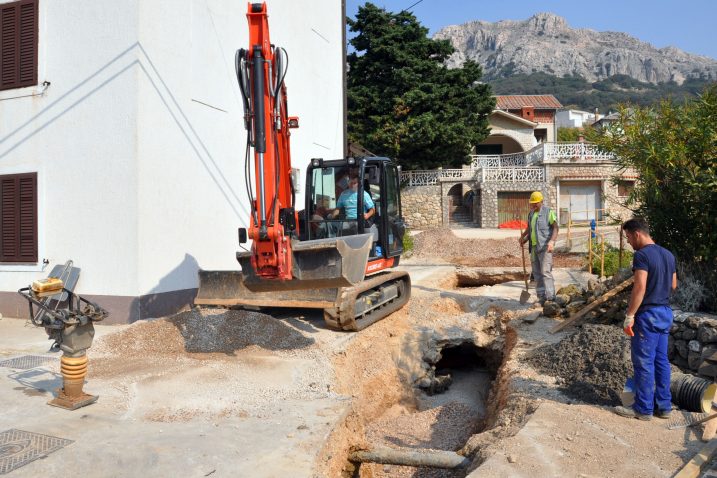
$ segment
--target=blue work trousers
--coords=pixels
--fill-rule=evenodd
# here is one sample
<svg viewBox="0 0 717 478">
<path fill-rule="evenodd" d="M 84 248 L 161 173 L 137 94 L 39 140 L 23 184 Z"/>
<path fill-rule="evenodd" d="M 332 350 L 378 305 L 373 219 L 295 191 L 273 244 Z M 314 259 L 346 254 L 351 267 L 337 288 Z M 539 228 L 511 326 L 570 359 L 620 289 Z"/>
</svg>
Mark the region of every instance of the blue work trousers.
<svg viewBox="0 0 717 478">
<path fill-rule="evenodd" d="M 670 327 L 672 322 L 672 310 L 668 307 L 655 307 L 636 314 L 633 330 L 635 335 L 631 339 L 631 356 L 634 370 L 635 394 L 634 411 L 640 414 L 653 415 L 654 405 L 661 411 L 671 411 L 670 373 L 671 371 L 667 353 L 667 345 Z"/>
</svg>

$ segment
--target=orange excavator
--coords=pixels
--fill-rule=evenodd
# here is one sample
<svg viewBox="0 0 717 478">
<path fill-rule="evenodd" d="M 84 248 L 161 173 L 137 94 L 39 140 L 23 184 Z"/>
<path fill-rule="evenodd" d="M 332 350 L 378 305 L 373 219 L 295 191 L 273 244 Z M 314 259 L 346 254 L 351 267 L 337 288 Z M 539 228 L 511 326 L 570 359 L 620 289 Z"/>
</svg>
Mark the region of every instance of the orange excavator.
<svg viewBox="0 0 717 478">
<path fill-rule="evenodd" d="M 245 167 L 247 195 L 252 203 L 249 228 L 239 228 L 239 244 L 251 242 L 251 247 L 235 253 L 242 271 L 199 271 L 199 289 L 195 301 L 196 305 L 317 308 L 323 309 L 325 321 L 332 329 L 359 331 L 406 305 L 410 295 L 410 278 L 407 272 L 392 270 L 399 263 L 405 226 L 401 213 L 400 172 L 396 163 L 388 158 L 368 157 L 334 159 L 312 158 L 307 169 L 303 210 L 298 212 L 295 202 L 298 175 L 292 173 L 290 153 L 290 130 L 298 127 L 298 118 L 288 116 L 285 80 L 288 63 L 287 51 L 270 43 L 266 3 L 249 3 L 248 8 L 249 50 L 241 49 L 236 54 L 237 79 L 243 98 L 247 136 Z"/>
</svg>

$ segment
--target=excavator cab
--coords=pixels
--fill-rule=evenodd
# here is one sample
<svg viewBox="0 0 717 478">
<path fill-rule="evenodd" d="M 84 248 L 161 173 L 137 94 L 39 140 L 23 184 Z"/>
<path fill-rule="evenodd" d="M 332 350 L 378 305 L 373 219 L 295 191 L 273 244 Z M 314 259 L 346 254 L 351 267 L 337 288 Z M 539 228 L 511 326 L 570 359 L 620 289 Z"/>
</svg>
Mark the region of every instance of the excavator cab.
<svg viewBox="0 0 717 478">
<path fill-rule="evenodd" d="M 305 215 L 305 225 L 302 229 L 301 240 L 308 240 L 341 237 L 369 233 L 372 237 L 369 258 L 369 262 L 377 260 L 390 261 L 390 267 L 397 265 L 403 250 L 402 239 L 405 232 L 405 226 L 401 213 L 398 166 L 388 158 L 373 157 L 333 160 L 313 159 L 307 171 Z"/>
</svg>

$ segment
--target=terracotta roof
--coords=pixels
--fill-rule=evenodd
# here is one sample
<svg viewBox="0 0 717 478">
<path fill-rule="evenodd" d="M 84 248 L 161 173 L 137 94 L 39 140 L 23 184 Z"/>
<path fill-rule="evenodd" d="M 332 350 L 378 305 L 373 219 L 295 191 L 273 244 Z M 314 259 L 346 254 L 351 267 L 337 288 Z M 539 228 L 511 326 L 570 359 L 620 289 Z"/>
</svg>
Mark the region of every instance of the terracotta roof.
<svg viewBox="0 0 717 478">
<path fill-rule="evenodd" d="M 558 100 L 552 95 L 507 95 L 505 96 L 496 96 L 496 107 L 500 109 L 518 109 L 524 107 L 533 107 L 537 109 L 558 109 L 563 107 Z"/>
</svg>

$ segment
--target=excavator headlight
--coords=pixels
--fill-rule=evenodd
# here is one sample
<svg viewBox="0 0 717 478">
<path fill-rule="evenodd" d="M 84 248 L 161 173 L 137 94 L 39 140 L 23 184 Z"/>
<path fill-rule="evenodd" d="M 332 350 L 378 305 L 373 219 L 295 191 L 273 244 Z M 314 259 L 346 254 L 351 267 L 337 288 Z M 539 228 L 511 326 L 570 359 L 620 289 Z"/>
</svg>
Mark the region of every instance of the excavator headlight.
<svg viewBox="0 0 717 478">
<path fill-rule="evenodd" d="M 349 165 L 353 165 L 357 162 L 356 161 L 354 157 L 351 157 L 347 158 L 347 162 Z"/>
<path fill-rule="evenodd" d="M 312 158 L 311 162 L 313 167 L 316 168 L 321 167 L 323 162 L 323 158 Z"/>
</svg>

